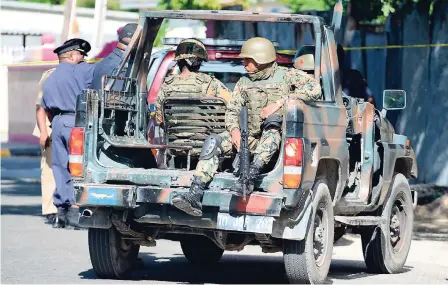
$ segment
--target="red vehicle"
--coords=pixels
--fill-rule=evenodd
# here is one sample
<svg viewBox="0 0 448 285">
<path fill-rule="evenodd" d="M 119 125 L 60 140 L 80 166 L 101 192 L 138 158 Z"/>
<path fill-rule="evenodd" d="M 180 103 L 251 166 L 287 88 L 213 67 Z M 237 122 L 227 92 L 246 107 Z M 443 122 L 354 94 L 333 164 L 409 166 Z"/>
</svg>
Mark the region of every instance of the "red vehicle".
<svg viewBox="0 0 448 285">
<path fill-rule="evenodd" d="M 201 40 L 207 48 L 209 60 L 201 67 L 200 72 L 206 73 L 215 77 L 232 90 L 239 79 L 246 72 L 241 60 L 238 56 L 241 48 L 245 41 L 228 40 L 222 39 L 210 39 Z M 149 109 L 151 113 L 155 111 L 155 104 L 158 92 L 162 84 L 165 77 L 171 74 L 176 74 L 180 72 L 174 60 L 176 46 L 183 39 L 177 38 L 167 38 L 163 44 L 173 46 L 158 51 L 152 54 L 149 66 L 149 71 L 147 79 L 148 93 L 147 101 Z M 293 54 L 277 53 L 277 63 L 282 66 L 293 67 Z M 149 138 L 154 142 L 158 141 L 159 136 L 153 116 L 149 122 L 148 126 Z M 274 46 L 278 47 L 278 44 L 274 42 Z"/>
</svg>

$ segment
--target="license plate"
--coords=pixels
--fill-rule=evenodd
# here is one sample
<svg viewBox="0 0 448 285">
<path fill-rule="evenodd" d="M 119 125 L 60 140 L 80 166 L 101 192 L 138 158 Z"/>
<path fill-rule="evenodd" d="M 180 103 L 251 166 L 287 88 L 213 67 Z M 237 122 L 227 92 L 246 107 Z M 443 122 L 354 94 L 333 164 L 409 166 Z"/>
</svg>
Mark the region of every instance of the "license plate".
<svg viewBox="0 0 448 285">
<path fill-rule="evenodd" d="M 272 227 L 274 219 L 273 217 L 240 215 L 242 216 L 232 216 L 226 213 L 219 213 L 217 219 L 217 229 L 226 230 L 230 230 L 243 232 L 264 233 L 268 234 L 272 233 Z"/>
</svg>

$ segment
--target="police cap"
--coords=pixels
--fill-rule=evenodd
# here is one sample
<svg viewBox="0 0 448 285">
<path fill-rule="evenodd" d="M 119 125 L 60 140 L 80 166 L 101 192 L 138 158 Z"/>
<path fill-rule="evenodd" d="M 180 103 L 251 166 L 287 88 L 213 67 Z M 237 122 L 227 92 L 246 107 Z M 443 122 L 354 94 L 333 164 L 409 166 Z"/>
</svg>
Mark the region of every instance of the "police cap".
<svg viewBox="0 0 448 285">
<path fill-rule="evenodd" d="M 119 42 L 127 45 L 128 43 L 129 42 L 122 40 L 125 38 L 132 38 L 136 30 L 138 25 L 135 23 L 129 23 L 120 29 L 120 30 L 118 34 L 118 38 Z"/>
<path fill-rule="evenodd" d="M 64 42 L 64 44 L 55 49 L 56 50 L 52 51 L 58 55 L 74 50 L 78 51 L 85 56 L 87 56 L 87 54 L 91 49 L 91 48 L 90 44 L 86 41 L 82 39 L 77 38 L 73 38 Z"/>
</svg>

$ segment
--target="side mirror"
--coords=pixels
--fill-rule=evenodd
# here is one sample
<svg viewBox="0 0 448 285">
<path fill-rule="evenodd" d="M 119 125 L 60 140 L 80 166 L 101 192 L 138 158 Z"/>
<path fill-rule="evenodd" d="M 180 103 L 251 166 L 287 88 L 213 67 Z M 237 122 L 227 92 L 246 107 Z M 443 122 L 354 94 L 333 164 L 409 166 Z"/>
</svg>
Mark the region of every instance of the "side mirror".
<svg viewBox="0 0 448 285">
<path fill-rule="evenodd" d="M 383 95 L 383 108 L 386 110 L 400 110 L 405 108 L 406 106 L 406 92 L 403 90 L 384 90 Z"/>
</svg>

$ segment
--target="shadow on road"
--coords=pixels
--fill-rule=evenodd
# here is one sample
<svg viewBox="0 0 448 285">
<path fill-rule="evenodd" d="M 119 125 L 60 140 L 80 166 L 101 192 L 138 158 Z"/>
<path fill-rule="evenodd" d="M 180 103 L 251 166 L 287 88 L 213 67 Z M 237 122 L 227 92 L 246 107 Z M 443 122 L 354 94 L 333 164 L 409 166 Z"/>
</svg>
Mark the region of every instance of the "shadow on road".
<svg viewBox="0 0 448 285">
<path fill-rule="evenodd" d="M 4 180 L 2 177 L 1 186 L 1 195 L 14 196 L 41 196 L 41 186 L 40 181 L 33 180 L 31 181 L 24 179 L 10 179 Z"/>
<path fill-rule="evenodd" d="M 41 216 L 42 206 L 40 205 L 2 205 L 1 208 L 1 215 L 26 215 L 37 216 Z"/>
<path fill-rule="evenodd" d="M 155 257 L 145 254 L 139 254 L 145 263 L 144 268 L 133 271 L 129 279 L 134 281 L 143 280 L 147 280 L 165 282 L 185 282 L 198 284 L 201 283 L 231 284 L 284 284 L 288 283 L 283 264 L 283 260 L 281 256 L 263 256 L 263 257 L 247 255 L 246 256 L 226 254 L 218 264 L 205 268 L 199 268 L 192 265 L 184 257 L 179 254 L 175 254 L 175 257 Z M 331 263 L 330 272 L 326 284 L 331 284 L 337 280 L 352 280 L 361 279 L 374 275 L 367 272 L 367 269 L 363 261 L 359 261 L 335 259 Z M 79 273 L 80 279 L 98 279 L 93 269 Z M 409 271 L 411 267 L 405 267 L 405 272 Z"/>
<path fill-rule="evenodd" d="M 198 284 L 203 283 L 234 284 L 270 284 L 287 283 L 281 258 L 274 256 L 275 257 L 264 256 L 260 258 L 256 256 L 239 256 L 237 261 L 233 255 L 225 255 L 218 264 L 205 268 L 199 268 L 192 265 L 183 256 L 175 257 L 163 258 L 154 257 L 150 255 L 140 254 L 145 263 L 144 269 L 134 271 L 129 279 L 132 280 L 150 280 L 170 282 L 186 282 Z M 98 279 L 93 269 L 78 273 L 82 279 Z"/>
</svg>

